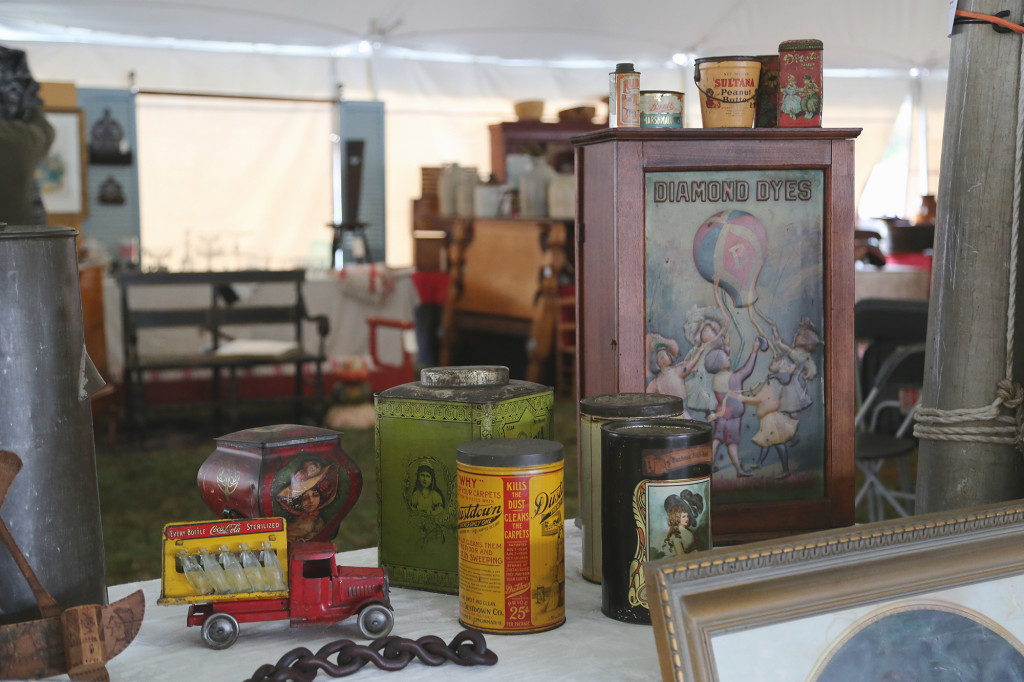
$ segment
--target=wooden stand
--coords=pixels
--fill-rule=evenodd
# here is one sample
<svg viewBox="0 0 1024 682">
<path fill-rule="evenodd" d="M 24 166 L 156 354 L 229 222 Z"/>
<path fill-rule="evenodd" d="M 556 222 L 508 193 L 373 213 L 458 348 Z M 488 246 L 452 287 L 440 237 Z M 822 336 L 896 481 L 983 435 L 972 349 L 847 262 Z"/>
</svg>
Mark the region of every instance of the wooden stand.
<svg viewBox="0 0 1024 682">
<path fill-rule="evenodd" d="M 814 351 L 818 381 L 814 406 L 800 417 L 803 440 L 799 462 L 819 457 L 813 472 L 799 464 L 790 480 L 777 483 L 763 470 L 743 479 L 740 465 L 716 473 L 716 498 L 730 500 L 711 504 L 715 544 L 852 524 L 854 504 L 853 420 L 854 410 L 853 267 L 854 199 L 853 166 L 855 129 L 661 129 L 610 129 L 575 138 L 577 190 L 576 286 L 578 313 L 578 396 L 582 398 L 610 393 L 646 391 L 649 380 L 649 337 L 659 320 L 676 327 L 678 362 L 691 345 L 682 336 L 682 323 L 693 301 L 714 310 L 713 289 L 726 299 L 725 279 L 698 278 L 695 230 L 735 211 L 764 222 L 760 247 L 750 234 L 733 233 L 748 250 L 761 248 L 761 261 L 744 300 L 730 300 L 733 374 L 739 360 L 755 354 L 758 369 L 744 388 L 749 396 L 769 374 L 769 359 L 781 357 L 785 346 L 774 337 L 771 326 L 750 310 L 760 294 L 759 312 L 775 318 L 787 345 L 804 311 L 810 311 L 822 342 Z M 757 458 L 757 447 L 750 442 L 759 421 L 751 404 L 742 420 L 741 447 L 747 448 L 747 467 Z M 796 285 L 795 270 L 808 285 L 790 302 L 764 282 L 770 269 L 775 282 Z M 728 259 L 738 260 L 735 243 L 720 242 L 720 251 L 712 253 L 720 273 Z M 817 477 L 815 493 L 797 489 L 796 478 L 814 473 Z M 671 266 L 679 282 L 658 279 Z M 772 347 L 757 349 L 756 336 L 765 336 Z M 717 495 L 720 481 L 731 484 L 727 496 Z M 757 330 L 740 336 L 740 323 Z M 655 248 L 650 240 L 655 232 L 662 241 Z M 772 454 L 765 468 L 781 460 Z M 714 412 L 693 414 L 702 419 Z M 762 290 L 755 287 L 759 272 Z"/>
</svg>

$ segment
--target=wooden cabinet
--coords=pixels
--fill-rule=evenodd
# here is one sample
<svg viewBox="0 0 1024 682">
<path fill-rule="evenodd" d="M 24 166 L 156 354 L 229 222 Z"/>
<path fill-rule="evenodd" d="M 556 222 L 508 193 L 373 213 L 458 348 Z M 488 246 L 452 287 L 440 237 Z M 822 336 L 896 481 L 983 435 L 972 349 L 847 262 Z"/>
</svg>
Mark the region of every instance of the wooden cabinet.
<svg viewBox="0 0 1024 682">
<path fill-rule="evenodd" d="M 854 198 L 853 169 L 855 129 L 684 129 L 680 130 L 610 129 L 575 138 L 577 186 L 576 280 L 578 313 L 578 396 L 646 390 L 684 394 L 691 417 L 712 422 L 716 435 L 711 511 L 715 544 L 852 524 L 854 504 L 853 418 L 854 414 L 853 266 Z"/>
<path fill-rule="evenodd" d="M 495 124 L 490 126 L 492 172 L 500 182 L 506 182 L 506 158 L 509 153 L 524 153 L 546 156 L 556 170 L 563 170 L 562 166 L 572 164 L 573 152 L 571 139 L 576 136 L 601 130 L 607 129 L 606 125 L 587 122 L 570 122 L 548 123 L 537 121 L 516 121 Z"/>
</svg>

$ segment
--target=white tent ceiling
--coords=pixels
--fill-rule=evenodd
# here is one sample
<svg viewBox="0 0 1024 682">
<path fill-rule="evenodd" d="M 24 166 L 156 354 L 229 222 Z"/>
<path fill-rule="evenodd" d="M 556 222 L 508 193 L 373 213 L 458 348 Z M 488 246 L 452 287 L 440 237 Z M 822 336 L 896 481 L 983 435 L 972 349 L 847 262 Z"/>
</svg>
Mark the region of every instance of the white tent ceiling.
<svg viewBox="0 0 1024 682">
<path fill-rule="evenodd" d="M 883 152 L 902 102 L 913 91 L 927 122 L 926 185 L 937 187 L 938 155 L 949 53 L 949 4 L 936 0 L 726 0 L 698 2 L 523 0 L 502 3 L 473 0 L 120 0 L 0 0 L 0 43 L 25 50 L 38 80 L 74 81 L 78 86 L 283 97 L 333 98 L 343 84 L 345 99 L 383 99 L 387 114 L 388 260 L 402 264 L 411 260 L 410 200 L 419 195 L 420 168 L 454 160 L 486 173 L 490 165 L 487 124 L 513 119 L 511 102 L 523 99 L 545 99 L 545 120 L 564 107 L 595 103 L 607 90 L 607 74 L 617 62 L 632 61 L 642 73 L 642 88 L 685 90 L 688 125 L 699 125 L 699 110 L 690 66 L 673 62 L 674 55 L 693 57 L 775 53 L 781 40 L 816 37 L 824 42 L 825 88 L 823 122 L 828 127 L 863 127 L 857 143 L 857 191 Z M 172 193 L 160 203 L 143 167 L 143 239 L 179 224 L 164 207 L 181 203 Z M 153 137 L 164 132 L 148 104 L 141 112 L 142 149 L 157 147 Z M 331 208 L 325 204 L 316 228 L 331 219 Z M 917 183 L 908 189 L 908 202 L 921 192 Z"/>
<path fill-rule="evenodd" d="M 676 53 L 714 55 L 774 52 L 780 40 L 813 37 L 825 41 L 828 68 L 934 69 L 947 67 L 947 3 L 912 0 L 776 0 L 766 1 L 736 0 L 672 2 L 574 2 L 566 0 L 519 0 L 501 3 L 476 0 L 375 0 L 367 3 L 350 0 L 63 0 L 1 0 L 0 5 L 0 39 L 25 33 L 86 42 L 122 42 L 141 37 L 150 46 L 164 39 L 288 46 L 311 53 L 358 54 L 360 41 L 378 43 L 382 56 L 424 57 L 429 54 L 504 60 L 585 61 L 605 64 L 628 60 L 643 66 L 662 65 Z"/>
</svg>

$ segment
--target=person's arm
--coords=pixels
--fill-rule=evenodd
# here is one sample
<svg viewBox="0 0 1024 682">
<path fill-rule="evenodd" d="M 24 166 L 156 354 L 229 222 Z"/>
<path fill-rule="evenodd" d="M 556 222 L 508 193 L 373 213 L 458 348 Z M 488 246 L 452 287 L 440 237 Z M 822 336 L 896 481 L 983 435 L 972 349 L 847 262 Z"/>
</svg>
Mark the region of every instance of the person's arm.
<svg viewBox="0 0 1024 682">
<path fill-rule="evenodd" d="M 36 110 L 26 119 L 0 120 L 0 221 L 15 224 L 31 224 L 35 217 L 33 206 L 33 184 L 36 169 L 45 156 L 55 136 L 55 131 L 40 111 Z"/>
</svg>

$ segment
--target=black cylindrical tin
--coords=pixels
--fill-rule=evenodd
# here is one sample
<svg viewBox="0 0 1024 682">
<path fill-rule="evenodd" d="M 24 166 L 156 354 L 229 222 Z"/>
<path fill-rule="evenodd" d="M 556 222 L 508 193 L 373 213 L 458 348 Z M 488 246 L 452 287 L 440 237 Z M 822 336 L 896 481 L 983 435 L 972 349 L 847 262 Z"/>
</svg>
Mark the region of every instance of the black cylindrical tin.
<svg viewBox="0 0 1024 682">
<path fill-rule="evenodd" d="M 660 419 L 644 421 L 617 421 L 602 425 L 602 612 L 611 618 L 630 623 L 651 623 L 647 594 L 642 565 L 647 561 L 711 548 L 710 490 L 711 486 L 711 426 L 704 422 L 679 419 Z"/>
<path fill-rule="evenodd" d="M 601 425 L 620 420 L 646 420 L 681 416 L 685 410 L 685 402 L 681 397 L 654 393 L 624 392 L 625 393 L 605 394 L 581 399 L 579 403 L 580 422 L 579 449 L 579 516 L 583 524 L 583 550 L 582 575 L 586 580 L 601 583 L 601 512 L 602 506 L 601 483 Z"/>
</svg>

